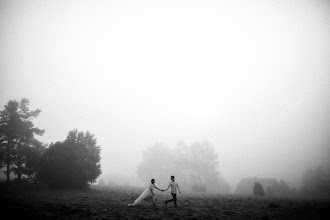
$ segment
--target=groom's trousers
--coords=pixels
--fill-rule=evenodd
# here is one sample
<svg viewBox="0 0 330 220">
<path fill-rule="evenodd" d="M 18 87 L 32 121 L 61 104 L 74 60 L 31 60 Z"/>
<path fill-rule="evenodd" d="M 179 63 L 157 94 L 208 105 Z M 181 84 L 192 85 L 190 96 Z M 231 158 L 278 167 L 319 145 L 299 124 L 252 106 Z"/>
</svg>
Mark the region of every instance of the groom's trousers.
<svg viewBox="0 0 330 220">
<path fill-rule="evenodd" d="M 175 193 L 171 193 L 171 194 L 173 198 L 174 199 L 168 200 L 165 202 L 168 203 L 174 201 L 174 204 L 176 208 L 177 206 L 177 198 Z"/>
</svg>

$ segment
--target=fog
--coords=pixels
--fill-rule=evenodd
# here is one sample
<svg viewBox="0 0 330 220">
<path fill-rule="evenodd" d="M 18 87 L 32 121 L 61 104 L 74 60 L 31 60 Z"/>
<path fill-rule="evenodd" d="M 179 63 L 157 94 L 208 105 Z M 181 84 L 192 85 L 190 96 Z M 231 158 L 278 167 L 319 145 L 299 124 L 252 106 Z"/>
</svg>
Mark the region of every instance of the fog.
<svg viewBox="0 0 330 220">
<path fill-rule="evenodd" d="M 40 108 L 42 112 L 33 123 L 47 132 L 38 139 L 45 143 L 63 141 L 70 130 L 89 131 L 95 135 L 101 148 L 102 176 L 106 179 L 114 179 L 142 184 L 136 173 L 144 151 L 155 143 L 162 143 L 174 149 L 179 141 L 189 144 L 198 141 L 210 141 L 218 155 L 220 175 L 234 188 L 242 177 L 258 177 L 283 179 L 293 186 L 299 186 L 302 174 L 306 169 L 329 165 L 330 146 L 329 137 L 330 102 L 329 95 L 329 38 L 329 1 L 285 0 L 253 1 L 84 1 L 40 0 L 20 1 L 0 1 L 0 109 L 10 100 L 26 97 L 30 100 L 30 109 Z M 180 183 L 180 176 L 175 178 Z"/>
</svg>

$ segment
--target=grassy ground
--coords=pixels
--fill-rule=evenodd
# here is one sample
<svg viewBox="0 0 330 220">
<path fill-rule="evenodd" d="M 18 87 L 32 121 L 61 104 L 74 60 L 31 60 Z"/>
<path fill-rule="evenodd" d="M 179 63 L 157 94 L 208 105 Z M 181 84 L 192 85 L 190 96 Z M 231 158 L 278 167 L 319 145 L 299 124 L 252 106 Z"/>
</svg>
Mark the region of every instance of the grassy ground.
<svg viewBox="0 0 330 220">
<path fill-rule="evenodd" d="M 178 208 L 174 207 L 173 203 L 165 207 L 164 201 L 171 198 L 169 191 L 162 193 L 157 191 L 156 195 L 157 201 L 157 208 L 153 207 L 152 203 L 148 202 L 144 202 L 138 206 L 128 207 L 127 204 L 132 203 L 140 194 L 145 189 L 137 188 L 134 189 L 101 187 L 93 186 L 89 189 L 77 190 L 51 189 L 45 186 L 37 185 L 28 185 L 23 187 L 4 189 L 1 190 L 0 205 L 1 209 L 0 216 L 8 215 L 7 219 L 120 219 L 328 219 L 325 217 L 330 217 L 330 201 L 303 199 L 276 198 L 258 197 L 249 197 L 229 195 L 219 195 L 193 194 L 183 193 L 178 196 Z"/>
</svg>

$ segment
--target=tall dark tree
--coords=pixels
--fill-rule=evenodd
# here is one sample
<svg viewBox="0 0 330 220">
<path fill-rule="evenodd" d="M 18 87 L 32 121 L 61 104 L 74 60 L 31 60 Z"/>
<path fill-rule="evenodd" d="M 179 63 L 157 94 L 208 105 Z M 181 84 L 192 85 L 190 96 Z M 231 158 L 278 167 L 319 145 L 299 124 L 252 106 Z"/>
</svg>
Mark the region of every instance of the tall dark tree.
<svg viewBox="0 0 330 220">
<path fill-rule="evenodd" d="M 9 176 L 12 171 L 17 175 L 18 180 L 20 180 L 25 169 L 27 158 L 27 153 L 31 147 L 32 149 L 36 141 L 33 135 L 43 135 L 44 131 L 34 126 L 32 122 L 33 119 L 39 116 L 41 110 L 38 109 L 33 111 L 29 111 L 29 101 L 27 98 L 23 98 L 19 102 L 15 100 L 11 100 L 4 106 L 4 110 L 0 112 L 0 132 L 2 136 L 5 140 L 5 147 L 2 147 L 2 154 L 4 154 L 4 162 L 7 168 L 6 175 L 7 173 L 7 183 L 9 180 Z"/>
<path fill-rule="evenodd" d="M 83 187 L 91 183 L 96 182 L 97 177 L 101 174 L 100 157 L 100 148 L 97 144 L 96 138 L 88 131 L 84 133 L 74 130 L 69 132 L 66 140 L 62 142 L 56 142 L 55 144 L 51 144 L 46 150 L 42 157 L 39 168 L 37 173 L 40 180 L 41 181 L 55 187 Z"/>
<path fill-rule="evenodd" d="M 24 174 L 25 174 L 30 177 L 29 178 L 34 180 L 35 182 L 39 180 L 37 173 L 37 171 L 39 168 L 41 159 L 46 149 L 46 146 L 42 143 L 36 140 L 35 141 L 33 145 L 34 145 L 34 147 L 28 148 L 26 150 L 26 161 L 24 169 Z"/>
<path fill-rule="evenodd" d="M 6 150 L 8 141 L 7 141 L 5 136 L 4 134 L 0 134 L 0 168 L 2 168 L 4 164 L 5 160 Z"/>
</svg>

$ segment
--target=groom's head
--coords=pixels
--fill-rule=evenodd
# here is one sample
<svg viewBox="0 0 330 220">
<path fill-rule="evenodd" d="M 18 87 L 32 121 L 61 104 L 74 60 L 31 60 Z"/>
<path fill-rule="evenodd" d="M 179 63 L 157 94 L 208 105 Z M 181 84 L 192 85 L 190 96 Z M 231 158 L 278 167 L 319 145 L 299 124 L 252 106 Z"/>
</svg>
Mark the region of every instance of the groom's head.
<svg viewBox="0 0 330 220">
<path fill-rule="evenodd" d="M 173 176 L 171 176 L 171 180 L 174 181 L 175 177 Z"/>
</svg>

